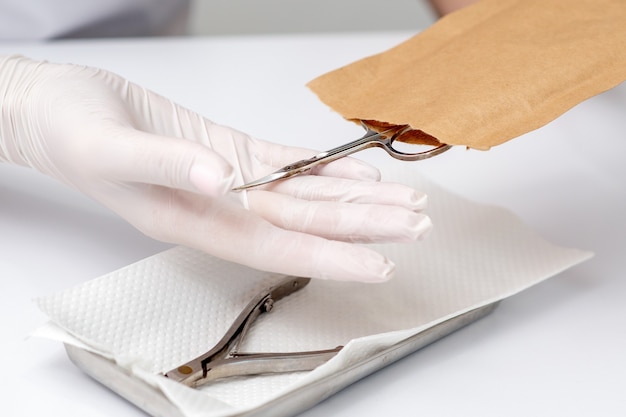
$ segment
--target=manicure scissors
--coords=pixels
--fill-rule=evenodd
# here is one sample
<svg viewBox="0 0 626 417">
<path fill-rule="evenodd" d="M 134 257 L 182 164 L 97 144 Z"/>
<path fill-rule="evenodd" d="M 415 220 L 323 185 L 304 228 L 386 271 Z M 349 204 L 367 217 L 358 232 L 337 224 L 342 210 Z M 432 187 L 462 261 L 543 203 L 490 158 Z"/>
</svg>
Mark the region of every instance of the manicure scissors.
<svg viewBox="0 0 626 417">
<path fill-rule="evenodd" d="M 402 135 L 412 130 L 411 126 L 405 125 L 400 125 L 391 127 L 379 132 L 372 129 L 362 122 L 362 126 L 366 129 L 366 133 L 360 138 L 346 144 L 318 154 L 308 159 L 301 160 L 290 164 L 266 176 L 240 186 L 233 188 L 233 191 L 240 191 L 249 189 L 283 179 L 302 174 L 319 165 L 328 163 L 343 157 L 368 148 L 379 147 L 383 149 L 392 157 L 400 160 L 409 161 L 414 161 L 423 160 L 441 154 L 452 147 L 446 144 L 440 144 L 424 151 L 412 153 L 406 153 L 398 150 L 393 147 L 393 143 Z"/>
<path fill-rule="evenodd" d="M 274 286 L 262 291 L 250 301 L 218 343 L 206 353 L 165 373 L 164 376 L 191 387 L 198 387 L 218 379 L 228 377 L 311 370 L 324 363 L 341 350 L 343 346 L 339 346 L 333 349 L 310 351 L 275 353 L 251 353 L 239 351 L 240 346 L 253 322 L 258 318 L 260 314 L 272 311 L 275 302 L 305 287 L 309 282 L 311 278 L 287 277 Z"/>
</svg>

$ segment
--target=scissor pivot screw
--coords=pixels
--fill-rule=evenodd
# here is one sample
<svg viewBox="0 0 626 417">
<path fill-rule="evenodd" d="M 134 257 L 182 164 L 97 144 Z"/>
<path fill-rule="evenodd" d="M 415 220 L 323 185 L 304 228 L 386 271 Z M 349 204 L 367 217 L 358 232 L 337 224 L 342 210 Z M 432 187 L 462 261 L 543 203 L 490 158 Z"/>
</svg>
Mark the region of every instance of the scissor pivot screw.
<svg viewBox="0 0 626 417">
<path fill-rule="evenodd" d="M 177 369 L 179 373 L 186 375 L 191 374 L 193 371 L 191 367 L 184 365 L 182 366 L 181 366 Z"/>
<path fill-rule="evenodd" d="M 269 312 L 273 309 L 274 305 L 274 301 L 272 298 L 268 298 L 263 304 L 263 309 L 265 312 Z"/>
</svg>

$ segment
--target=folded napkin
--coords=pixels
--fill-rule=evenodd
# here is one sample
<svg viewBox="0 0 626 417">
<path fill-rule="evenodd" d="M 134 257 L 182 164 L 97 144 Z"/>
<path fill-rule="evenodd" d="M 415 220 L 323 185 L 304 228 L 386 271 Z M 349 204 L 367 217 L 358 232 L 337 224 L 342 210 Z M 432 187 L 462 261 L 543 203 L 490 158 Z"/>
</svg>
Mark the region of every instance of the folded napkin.
<svg viewBox="0 0 626 417">
<path fill-rule="evenodd" d="M 412 244 L 375 245 L 397 263 L 397 276 L 385 284 L 366 284 L 313 280 L 307 287 L 277 302 L 271 313 L 261 315 L 252 328 L 241 350 L 259 352 L 303 351 L 346 346 L 334 358 L 312 371 L 223 379 L 198 389 L 189 388 L 159 375 L 209 350 L 221 337 L 247 303 L 258 291 L 283 277 L 230 263 L 184 247 L 174 248 L 68 290 L 37 300 L 39 306 L 51 319 L 47 334 L 56 329 L 56 338 L 110 358 L 136 377 L 157 388 L 185 416 L 230 416 L 262 407 L 274 399 L 359 364 L 369 357 L 430 327 L 474 309 L 499 301 L 589 258 L 589 252 L 555 246 L 541 238 L 506 209 L 474 203 L 448 192 L 424 178 L 415 176 L 407 181 L 405 172 L 396 172 L 393 176 L 429 194 L 429 213 L 435 225 L 434 231 L 425 241 Z"/>
</svg>

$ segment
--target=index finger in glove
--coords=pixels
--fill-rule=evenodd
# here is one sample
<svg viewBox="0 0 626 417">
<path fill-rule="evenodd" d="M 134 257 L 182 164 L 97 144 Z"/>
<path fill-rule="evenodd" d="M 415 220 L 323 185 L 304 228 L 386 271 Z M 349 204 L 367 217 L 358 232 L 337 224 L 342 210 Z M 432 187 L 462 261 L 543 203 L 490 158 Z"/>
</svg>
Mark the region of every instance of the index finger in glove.
<svg viewBox="0 0 626 417">
<path fill-rule="evenodd" d="M 97 171 L 102 177 L 113 178 L 127 182 L 153 184 L 212 195 L 221 195 L 227 193 L 230 189 L 235 178 L 234 170 L 223 157 L 204 145 L 190 141 L 147 133 L 128 127 L 117 127 L 109 130 L 106 140 L 95 141 L 97 148 L 97 157 L 92 163 L 99 167 Z"/>
<path fill-rule="evenodd" d="M 255 170 L 259 163 L 266 166 L 267 171 L 250 173 L 251 177 L 244 176 L 244 181 L 250 181 L 291 163 L 312 157 L 319 152 L 303 148 L 286 146 L 259 139 L 255 139 L 232 128 L 211 122 L 198 114 L 155 93 L 131 83 L 127 85 L 135 100 L 134 110 L 139 115 L 136 127 L 140 130 L 172 137 L 181 137 L 204 144 L 224 156 L 233 166 L 240 162 L 242 166 Z M 343 158 L 337 161 L 314 168 L 311 172 L 323 175 L 372 181 L 379 181 L 380 173 L 375 167 L 353 158 Z M 233 158 L 242 159 L 236 162 Z M 249 159 L 254 157 L 255 161 Z"/>
</svg>

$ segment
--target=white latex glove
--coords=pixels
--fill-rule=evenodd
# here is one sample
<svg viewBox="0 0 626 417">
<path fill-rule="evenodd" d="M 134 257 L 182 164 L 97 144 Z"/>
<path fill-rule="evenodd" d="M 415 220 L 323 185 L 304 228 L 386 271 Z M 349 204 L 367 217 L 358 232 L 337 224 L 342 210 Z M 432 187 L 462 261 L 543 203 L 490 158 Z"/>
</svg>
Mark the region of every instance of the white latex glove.
<svg viewBox="0 0 626 417">
<path fill-rule="evenodd" d="M 264 270 L 308 277 L 373 282 L 388 280 L 394 271 L 393 263 L 378 253 L 354 242 L 409 242 L 417 239 L 432 227 L 429 218 L 419 212 L 425 205 L 427 196 L 403 185 L 377 182 L 379 175 L 377 169 L 348 157 L 318 169 L 311 175 L 297 177 L 257 190 L 235 194 L 230 192 L 231 187 L 255 179 L 291 162 L 312 156 L 313 151 L 282 146 L 255 139 L 235 130 L 215 124 L 193 112 L 107 71 L 82 66 L 54 64 L 13 56 L 0 58 L 0 160 L 32 167 L 77 189 L 108 207 L 146 234 L 160 240 L 193 247 L 224 259 Z"/>
</svg>

